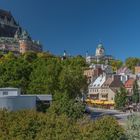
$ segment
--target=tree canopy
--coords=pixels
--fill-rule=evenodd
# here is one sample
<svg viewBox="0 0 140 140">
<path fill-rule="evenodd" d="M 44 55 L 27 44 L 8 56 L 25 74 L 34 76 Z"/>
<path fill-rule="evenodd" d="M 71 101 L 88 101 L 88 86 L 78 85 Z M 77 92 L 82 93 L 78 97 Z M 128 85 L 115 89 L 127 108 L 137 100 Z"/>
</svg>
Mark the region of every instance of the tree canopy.
<svg viewBox="0 0 140 140">
<path fill-rule="evenodd" d="M 56 90 L 57 91 L 65 92 L 65 91 L 73 98 L 74 98 L 79 94 L 80 94 L 81 89 L 85 89 L 85 91 L 87 87 L 86 83 L 86 79 L 83 75 L 83 67 L 87 65 L 84 58 L 80 56 L 69 58 L 63 61 L 61 61 L 60 57 L 53 56 L 53 55 L 47 52 L 39 53 L 37 54 L 32 52 L 28 52 L 24 54 L 17 57 L 16 57 L 11 53 L 7 54 L 0 58 L 0 86 L 3 87 L 20 87 L 22 91 L 22 93 L 27 94 L 54 94 Z"/>
<path fill-rule="evenodd" d="M 138 58 L 132 57 L 130 57 L 125 60 L 125 64 L 129 69 L 133 71 L 134 74 L 135 66 L 137 66 L 139 63 L 140 65 L 140 59 Z"/>
<path fill-rule="evenodd" d="M 5 140 L 9 139 L 18 140 L 46 140 L 44 139 L 51 140 L 67 140 L 71 139 L 76 140 L 90 140 L 88 139 L 97 140 L 119 140 L 124 134 L 124 130 L 120 127 L 118 123 L 114 118 L 110 117 L 105 117 L 101 118 L 96 121 L 94 121 L 86 117 L 76 120 L 70 119 L 67 115 L 63 114 L 59 115 L 51 113 L 38 113 L 32 110 L 25 110 L 27 111 L 10 112 L 4 111 L 0 111 L 0 139 Z"/>
<path fill-rule="evenodd" d="M 115 96 L 115 107 L 118 109 L 123 109 L 125 106 L 127 102 L 127 92 L 124 87 L 121 87 L 119 91 L 118 90 Z"/>
</svg>

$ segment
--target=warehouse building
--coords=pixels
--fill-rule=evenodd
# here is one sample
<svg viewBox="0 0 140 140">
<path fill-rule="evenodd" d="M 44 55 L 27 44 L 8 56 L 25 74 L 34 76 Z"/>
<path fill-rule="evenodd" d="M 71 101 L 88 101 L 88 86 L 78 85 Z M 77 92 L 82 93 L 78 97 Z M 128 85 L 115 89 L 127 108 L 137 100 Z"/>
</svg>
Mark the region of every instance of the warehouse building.
<svg viewBox="0 0 140 140">
<path fill-rule="evenodd" d="M 21 95 L 21 93 L 20 89 L 16 88 L 0 88 L 0 108 L 2 109 L 6 109 L 10 111 L 14 111 L 26 109 L 34 109 L 38 110 L 38 106 L 39 108 L 42 104 L 46 106 L 46 108 L 51 105 L 52 99 L 52 95 Z"/>
</svg>

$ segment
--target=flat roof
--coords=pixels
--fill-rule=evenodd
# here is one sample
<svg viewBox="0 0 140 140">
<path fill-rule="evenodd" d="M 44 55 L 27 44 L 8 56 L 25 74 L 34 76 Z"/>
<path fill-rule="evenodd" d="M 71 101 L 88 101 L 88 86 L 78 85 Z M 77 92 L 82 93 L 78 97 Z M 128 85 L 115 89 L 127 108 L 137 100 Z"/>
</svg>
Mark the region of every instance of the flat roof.
<svg viewBox="0 0 140 140">
<path fill-rule="evenodd" d="M 52 95 L 12 95 L 14 96 L 8 95 L 0 95 L 0 98 L 15 98 L 22 97 L 20 98 L 29 97 L 30 98 L 31 97 L 35 97 L 37 101 L 52 101 Z"/>
</svg>

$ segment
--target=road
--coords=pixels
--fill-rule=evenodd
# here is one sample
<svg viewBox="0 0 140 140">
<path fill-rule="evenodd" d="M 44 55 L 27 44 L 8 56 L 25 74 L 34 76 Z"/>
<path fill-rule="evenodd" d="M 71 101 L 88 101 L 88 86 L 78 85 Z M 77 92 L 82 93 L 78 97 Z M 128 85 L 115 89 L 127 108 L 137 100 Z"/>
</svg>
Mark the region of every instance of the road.
<svg viewBox="0 0 140 140">
<path fill-rule="evenodd" d="M 96 119 L 106 115 L 109 115 L 116 118 L 118 120 L 119 124 L 124 125 L 125 125 L 125 123 L 127 119 L 127 117 L 131 115 L 132 114 L 128 113 L 121 112 L 117 110 L 102 109 L 90 107 L 88 107 L 85 109 L 89 112 L 90 112 L 91 117 L 92 119 Z"/>
</svg>

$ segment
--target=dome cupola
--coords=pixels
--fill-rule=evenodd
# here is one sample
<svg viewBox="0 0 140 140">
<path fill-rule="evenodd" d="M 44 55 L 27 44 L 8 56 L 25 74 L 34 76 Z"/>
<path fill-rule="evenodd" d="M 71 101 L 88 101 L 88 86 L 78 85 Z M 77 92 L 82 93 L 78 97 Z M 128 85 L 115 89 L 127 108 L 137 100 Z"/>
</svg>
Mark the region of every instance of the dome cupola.
<svg viewBox="0 0 140 140">
<path fill-rule="evenodd" d="M 95 55 L 100 57 L 105 55 L 105 50 L 102 43 L 98 44 L 98 45 L 96 49 L 96 54 Z"/>
</svg>

